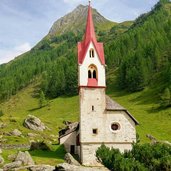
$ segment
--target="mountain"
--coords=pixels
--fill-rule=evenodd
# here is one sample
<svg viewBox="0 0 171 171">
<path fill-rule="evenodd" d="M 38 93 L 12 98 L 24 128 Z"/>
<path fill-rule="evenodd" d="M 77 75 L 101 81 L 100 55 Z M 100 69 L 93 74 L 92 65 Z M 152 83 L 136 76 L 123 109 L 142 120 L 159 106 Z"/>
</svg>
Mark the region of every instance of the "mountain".
<svg viewBox="0 0 171 171">
<path fill-rule="evenodd" d="M 79 6 L 71 14 L 56 22 L 51 29 L 49 34 L 46 36 L 30 51 L 18 57 L 7 64 L 0 65 L 0 104 L 0 142 L 7 144 L 28 144 L 30 140 L 28 133 L 39 134 L 32 140 L 49 142 L 53 144 L 57 144 L 57 133 L 60 128 L 64 126 L 62 121 L 77 121 L 79 114 L 78 96 L 72 96 L 78 94 L 77 81 L 77 54 L 76 45 L 78 41 L 82 40 L 84 29 L 82 25 L 80 31 L 77 26 L 86 22 L 80 20 L 70 31 L 69 27 L 72 27 L 71 18 L 77 14 L 79 19 L 79 12 L 86 10 L 85 6 Z M 142 15 L 134 21 L 127 21 L 123 23 L 113 23 L 105 19 L 95 12 L 99 17 L 94 17 L 97 37 L 100 41 L 104 42 L 105 48 L 105 56 L 107 64 L 106 70 L 107 72 L 107 94 L 130 111 L 140 124 L 137 128 L 137 132 L 140 137 L 141 143 L 148 142 L 146 135 L 149 134 L 162 141 L 171 141 L 170 131 L 171 129 L 171 109 L 170 107 L 171 97 L 170 93 L 171 87 L 171 3 L 167 0 L 160 0 L 150 12 Z M 64 151 L 62 156 L 61 147 L 56 148 L 52 147 L 53 151 L 30 151 L 37 164 L 55 164 L 62 161 L 65 153 Z M 23 127 L 23 122 L 29 113 L 40 118 L 49 129 L 44 132 L 33 132 Z M 39 108 L 39 103 L 40 89 L 44 92 L 48 101 L 47 106 Z M 3 150 L 2 155 L 7 162 L 10 154 L 17 154 L 17 150 Z M 23 136 L 19 137 L 13 136 L 9 136 L 9 132 L 17 128 L 22 132 Z M 98 22 L 100 20 L 105 22 Z"/>
<path fill-rule="evenodd" d="M 155 96 L 157 100 L 161 97 L 159 95 L 165 89 L 169 89 L 170 94 L 170 70 L 170 66 L 171 26 L 171 2 L 167 0 L 160 0 L 151 12 L 141 15 L 135 22 L 113 23 L 104 18 L 95 10 L 93 11 L 93 15 L 97 36 L 99 40 L 105 42 L 105 49 L 106 61 L 108 66 L 107 71 L 113 75 L 117 75 L 117 83 L 111 83 L 117 85 L 122 88 L 132 92 L 139 91 L 156 83 L 160 85 L 156 91 Z M 48 97 L 53 98 L 62 95 L 69 95 L 77 93 L 77 72 L 76 45 L 78 41 L 82 40 L 86 18 L 87 6 L 80 5 L 72 12 L 55 22 L 48 35 L 39 42 L 30 52 L 24 54 L 7 64 L 0 66 L 0 99 L 8 99 L 12 95 L 16 94 L 19 90 L 25 87 L 39 78 L 40 87 Z M 114 73 L 113 71 L 118 71 Z"/>
<path fill-rule="evenodd" d="M 51 36 L 54 36 L 60 34 L 62 34 L 68 32 L 73 32 L 78 33 L 76 32 L 81 32 L 85 29 L 87 14 L 88 10 L 88 6 L 79 5 L 77 8 L 70 13 L 60 19 L 55 22 L 49 32 L 50 37 Z M 93 18 L 95 26 L 99 28 L 99 30 L 107 30 L 111 28 L 111 26 L 117 25 L 117 23 L 112 22 L 106 19 L 99 13 L 98 13 L 96 9 L 93 9 Z M 106 27 L 101 27 L 102 25 Z"/>
<path fill-rule="evenodd" d="M 144 88 L 152 86 L 157 84 L 155 96 L 158 101 L 159 95 L 166 88 L 171 90 L 171 28 L 171 2 L 167 0 L 158 2 L 151 12 L 139 16 L 129 30 L 123 34 L 119 36 L 113 41 L 109 41 L 106 50 L 107 60 L 110 68 L 115 68 L 119 67 L 119 71 L 118 80 L 119 85 L 122 89 L 126 89 L 131 92 L 143 90 Z M 109 37 L 113 36 L 112 34 L 107 36 Z"/>
<path fill-rule="evenodd" d="M 43 86 L 43 90 L 49 89 L 51 92 L 47 91 L 46 94 L 50 96 L 55 97 L 62 94 L 75 93 L 77 92 L 77 79 L 76 70 L 77 66 L 76 55 L 76 46 L 77 42 L 81 40 L 83 35 L 85 22 L 86 22 L 86 16 L 87 6 L 80 5 L 72 12 L 64 17 L 60 19 L 54 24 L 50 30 L 49 34 L 42 39 L 32 50 L 18 57 L 14 60 L 6 64 L 0 65 L 0 100 L 8 99 L 17 92 L 31 83 L 38 77 L 44 77 Z M 103 34 L 107 32 L 114 26 L 116 27 L 117 24 L 106 19 L 99 14 L 96 10 L 93 10 L 93 16 L 97 34 Z M 67 78 L 68 72 L 74 73 L 72 77 Z M 74 23 L 75 24 L 73 27 L 73 18 L 78 18 Z M 69 85 L 68 81 L 72 82 L 74 86 Z M 49 82 L 53 82 L 53 87 L 49 87 L 51 83 Z M 124 28 L 124 30 L 127 30 L 129 26 Z M 62 74 L 64 79 L 64 80 L 60 78 Z M 53 80 L 53 75 L 57 78 Z M 62 34 L 61 30 L 65 30 Z M 59 75 L 59 78 L 57 77 L 54 75 Z M 100 31 L 105 29 L 107 31 Z M 80 31 L 77 29 L 80 28 Z M 122 24 L 117 25 L 119 26 Z M 67 80 L 67 82 L 64 81 Z"/>
</svg>

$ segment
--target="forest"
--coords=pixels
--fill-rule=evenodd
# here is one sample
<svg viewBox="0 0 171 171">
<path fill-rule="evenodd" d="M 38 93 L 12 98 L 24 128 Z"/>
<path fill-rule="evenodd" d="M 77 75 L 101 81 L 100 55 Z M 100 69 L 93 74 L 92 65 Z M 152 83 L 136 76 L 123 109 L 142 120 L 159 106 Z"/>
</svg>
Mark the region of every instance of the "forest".
<svg viewBox="0 0 171 171">
<path fill-rule="evenodd" d="M 115 74 L 117 75 L 117 84 L 120 88 L 129 92 L 141 91 L 145 88 L 155 84 L 160 87 L 158 94 L 160 94 L 158 98 L 162 99 L 162 106 L 167 107 L 171 106 L 171 28 L 171 2 L 168 0 L 160 0 L 149 13 L 143 14 L 139 17 L 127 28 L 122 28 L 119 26 L 115 26 L 106 32 L 102 32 L 96 29 L 96 33 L 99 40 L 104 42 L 105 46 L 105 53 L 107 66 L 107 71 L 116 70 Z M 28 85 L 38 79 L 40 83 L 40 88 L 48 98 L 54 98 L 63 95 L 72 95 L 77 94 L 77 51 L 76 46 L 77 42 L 82 40 L 83 35 L 83 31 L 78 33 L 69 32 L 51 37 L 46 37 L 30 51 L 18 57 L 13 61 L 7 64 L 0 65 L 0 100 L 5 100 L 16 94 L 20 90 Z M 120 29 L 124 29 L 124 31 L 119 32 Z"/>
</svg>

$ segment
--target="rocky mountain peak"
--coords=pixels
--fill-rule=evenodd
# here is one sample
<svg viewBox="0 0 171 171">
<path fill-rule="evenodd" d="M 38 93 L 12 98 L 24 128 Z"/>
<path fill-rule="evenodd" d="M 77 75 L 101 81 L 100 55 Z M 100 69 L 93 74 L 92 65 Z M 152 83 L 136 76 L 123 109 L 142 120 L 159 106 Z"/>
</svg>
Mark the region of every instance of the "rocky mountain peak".
<svg viewBox="0 0 171 171">
<path fill-rule="evenodd" d="M 74 10 L 66 15 L 55 22 L 49 32 L 50 37 L 51 36 L 55 35 L 62 34 L 68 31 L 72 31 L 74 32 L 81 31 L 85 28 L 86 20 L 87 16 L 88 6 L 80 5 L 78 5 Z M 98 13 L 96 9 L 93 9 L 93 18 L 95 25 L 100 24 L 112 22 L 107 20 L 103 16 Z"/>
</svg>

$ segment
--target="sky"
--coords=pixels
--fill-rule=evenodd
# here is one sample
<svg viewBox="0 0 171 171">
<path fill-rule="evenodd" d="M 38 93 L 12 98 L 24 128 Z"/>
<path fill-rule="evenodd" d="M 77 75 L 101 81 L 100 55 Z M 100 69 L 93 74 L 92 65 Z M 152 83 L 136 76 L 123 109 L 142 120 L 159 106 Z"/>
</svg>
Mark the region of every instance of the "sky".
<svg viewBox="0 0 171 171">
<path fill-rule="evenodd" d="M 47 35 L 51 27 L 56 20 L 70 12 L 80 4 L 87 5 L 89 0 L 0 0 L 0 64 L 5 63 L 13 59 L 17 56 L 29 50 L 37 44 L 43 37 Z M 106 18 L 113 21 L 117 22 L 121 22 L 129 20 L 133 20 L 137 18 L 141 14 L 151 10 L 152 7 L 156 4 L 158 0 L 91 0 L 91 3 L 94 9 L 95 8 Z"/>
</svg>

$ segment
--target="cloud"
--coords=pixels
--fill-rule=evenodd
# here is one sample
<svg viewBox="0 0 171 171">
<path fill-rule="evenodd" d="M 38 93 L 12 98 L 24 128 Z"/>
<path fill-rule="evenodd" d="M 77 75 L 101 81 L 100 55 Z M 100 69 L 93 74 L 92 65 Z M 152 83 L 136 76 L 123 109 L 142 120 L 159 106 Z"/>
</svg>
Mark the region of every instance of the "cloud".
<svg viewBox="0 0 171 171">
<path fill-rule="evenodd" d="M 6 63 L 10 61 L 11 60 L 12 60 L 16 57 L 30 50 L 31 49 L 31 45 L 27 42 L 26 42 L 22 44 L 18 46 L 17 46 L 10 50 L 0 50 L 0 64 Z"/>
<path fill-rule="evenodd" d="M 0 19 L 1 23 L 0 34 L 0 64 L 5 63 L 24 52 L 28 50 L 40 41 L 48 32 L 53 23 L 59 18 L 63 16 L 74 9 L 77 5 L 82 4 L 87 5 L 89 0 L 15 0 L 0 0 Z M 133 20 L 141 14 L 149 10 L 158 0 L 113 0 L 92 0 L 92 7 L 97 9 L 102 15 L 109 19 L 113 21 L 120 22 L 127 20 Z M 30 42 L 28 43 L 22 43 L 24 42 Z"/>
</svg>

